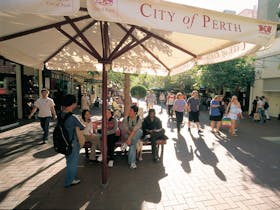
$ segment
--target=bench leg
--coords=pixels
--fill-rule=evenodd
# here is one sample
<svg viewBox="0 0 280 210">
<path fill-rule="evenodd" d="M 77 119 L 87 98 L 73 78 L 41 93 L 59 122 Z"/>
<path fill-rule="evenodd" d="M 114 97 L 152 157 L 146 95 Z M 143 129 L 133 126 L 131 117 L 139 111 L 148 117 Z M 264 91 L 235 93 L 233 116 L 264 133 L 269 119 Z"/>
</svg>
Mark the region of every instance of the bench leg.
<svg viewBox="0 0 280 210">
<path fill-rule="evenodd" d="M 89 157 L 89 148 L 85 148 L 85 155 L 88 160 Z"/>
</svg>

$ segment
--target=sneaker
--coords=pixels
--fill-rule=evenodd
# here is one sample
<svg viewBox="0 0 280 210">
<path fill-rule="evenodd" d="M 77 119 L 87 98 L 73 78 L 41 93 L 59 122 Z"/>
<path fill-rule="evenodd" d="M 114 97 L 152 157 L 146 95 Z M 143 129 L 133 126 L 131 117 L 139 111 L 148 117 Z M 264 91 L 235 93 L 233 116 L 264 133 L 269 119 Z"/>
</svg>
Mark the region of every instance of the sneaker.
<svg viewBox="0 0 280 210">
<path fill-rule="evenodd" d="M 72 185 L 76 185 L 80 183 L 81 181 L 78 179 L 74 179 L 71 184 Z"/>
<path fill-rule="evenodd" d="M 140 155 L 138 160 L 141 161 L 143 161 L 143 159 L 142 155 Z"/>
<path fill-rule="evenodd" d="M 113 167 L 114 161 L 112 160 L 111 159 L 108 163 L 108 167 Z"/>
<path fill-rule="evenodd" d="M 96 159 L 100 162 L 102 162 L 102 155 L 101 155 Z"/>
<path fill-rule="evenodd" d="M 130 166 L 131 169 L 136 169 L 137 167 L 138 166 L 134 163 L 130 164 Z"/>
</svg>

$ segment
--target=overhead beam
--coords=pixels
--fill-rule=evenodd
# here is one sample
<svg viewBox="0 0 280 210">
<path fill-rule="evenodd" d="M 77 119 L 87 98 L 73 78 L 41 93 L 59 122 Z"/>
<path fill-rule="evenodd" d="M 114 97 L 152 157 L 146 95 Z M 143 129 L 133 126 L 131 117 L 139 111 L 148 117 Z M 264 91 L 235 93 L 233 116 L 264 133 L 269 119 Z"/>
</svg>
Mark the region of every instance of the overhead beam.
<svg viewBox="0 0 280 210">
<path fill-rule="evenodd" d="M 96 57 L 101 58 L 100 54 L 97 51 L 92 45 L 89 41 L 81 31 L 72 20 L 73 19 L 71 19 L 67 16 L 64 17 L 76 32 L 80 37 L 86 45 L 92 52 L 95 56 Z"/>
<path fill-rule="evenodd" d="M 120 48 L 122 45 L 123 47 L 124 42 L 127 41 L 128 38 L 132 33 L 135 29 L 135 26 L 132 26 L 126 33 L 125 35 L 114 49 L 112 53 L 110 54 L 109 59 L 110 61 L 112 58 Z M 128 43 L 130 45 L 131 43 L 132 42 Z"/>
<path fill-rule="evenodd" d="M 59 22 L 43 26 L 39 27 L 24 31 L 8 35 L 0 37 L 0 42 L 5 41 L 16 38 L 28 35 L 34 33 L 50 29 L 62 26 L 63 25 L 69 24 L 70 23 L 66 20 Z M 91 18 L 89 15 L 84 15 L 86 16 L 83 16 L 75 18 L 72 19 L 73 22 L 77 22 L 83 20 Z"/>
<path fill-rule="evenodd" d="M 102 58 L 99 57 L 96 57 L 96 55 L 86 47 L 79 42 L 66 32 L 62 29 L 60 27 L 56 27 L 56 29 L 69 39 L 73 42 L 76 43 L 76 44 L 87 52 L 98 60 Z"/>
<path fill-rule="evenodd" d="M 164 61 L 162 61 L 151 51 L 145 46 L 141 43 L 139 43 L 141 47 L 142 47 L 155 59 L 162 65 L 170 72 L 172 70 L 164 63 L 162 62 Z M 119 26 L 120 27 L 125 31 L 128 33 L 128 30 L 120 24 L 118 24 Z M 138 44 L 139 40 L 132 34 L 131 35 L 131 36 Z M 147 35 L 148 37 L 148 34 Z"/>
<path fill-rule="evenodd" d="M 138 26 L 136 26 L 137 29 L 147 34 L 148 34 L 154 38 L 155 38 L 175 48 L 179 50 L 184 52 L 185 53 L 190 55 L 195 58 L 197 58 L 197 55 L 196 55 L 185 49 L 173 43 L 166 39 L 165 39 L 162 37 L 143 28 Z"/>
<path fill-rule="evenodd" d="M 68 45 L 73 42 L 71 39 L 69 40 L 59 48 L 44 61 L 44 63 L 46 63 L 56 55 L 64 48 Z M 81 30 L 81 33 L 83 33 L 93 26 L 97 21 L 95 20 L 93 21 L 86 26 Z M 72 38 L 75 39 L 80 35 L 78 33 Z"/>
</svg>

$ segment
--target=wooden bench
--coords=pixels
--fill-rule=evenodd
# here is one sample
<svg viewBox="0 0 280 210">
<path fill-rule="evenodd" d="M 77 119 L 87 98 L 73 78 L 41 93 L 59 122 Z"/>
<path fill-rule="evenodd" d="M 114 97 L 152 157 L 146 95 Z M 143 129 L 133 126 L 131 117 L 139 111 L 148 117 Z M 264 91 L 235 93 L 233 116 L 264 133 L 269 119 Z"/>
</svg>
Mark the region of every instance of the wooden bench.
<svg viewBox="0 0 280 210">
<path fill-rule="evenodd" d="M 91 142 L 87 141 L 88 142 L 85 142 L 84 146 L 86 158 L 89 158 L 89 150 L 91 147 Z M 163 152 L 164 148 L 165 143 L 166 145 L 166 140 L 160 139 L 156 141 L 157 146 L 160 147 L 161 144 L 161 152 Z M 122 141 L 117 141 L 115 144 L 116 148 L 121 147 L 124 142 Z M 151 142 L 148 140 L 144 140 L 146 141 L 141 141 L 143 142 L 143 146 L 147 146 L 151 145 Z M 122 152 L 125 153 L 126 153 L 126 151 Z"/>
<path fill-rule="evenodd" d="M 83 148 L 85 148 L 85 152 L 86 158 L 89 158 L 89 150 L 91 147 L 91 142 L 87 141 L 87 143 L 86 141 Z M 165 143 L 166 145 L 166 140 L 162 139 L 160 139 L 156 141 L 157 146 L 160 147 L 161 144 L 161 153 L 162 155 L 164 148 Z M 124 139 L 122 136 L 121 132 L 119 132 L 119 142 L 118 140 L 115 144 L 116 148 L 123 146 L 121 145 L 126 141 L 122 140 Z M 142 139 L 143 145 L 143 146 L 147 146 L 151 145 L 151 142 L 148 140 L 143 141 Z M 121 126 L 122 122 L 120 121 L 118 121 L 119 129 Z M 96 129 L 96 124 L 93 125 L 94 129 Z M 125 150 L 122 154 L 126 153 L 126 151 Z M 98 123 L 100 123 L 99 121 Z"/>
</svg>

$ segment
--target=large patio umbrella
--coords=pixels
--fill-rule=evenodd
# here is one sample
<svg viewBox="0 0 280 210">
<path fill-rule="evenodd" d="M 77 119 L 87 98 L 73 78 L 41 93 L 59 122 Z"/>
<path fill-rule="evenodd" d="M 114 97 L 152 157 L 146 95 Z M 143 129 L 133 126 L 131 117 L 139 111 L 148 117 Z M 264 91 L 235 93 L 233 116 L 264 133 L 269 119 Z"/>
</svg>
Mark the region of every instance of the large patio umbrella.
<svg viewBox="0 0 280 210">
<path fill-rule="evenodd" d="M 129 73 L 163 75 L 174 75 L 192 68 L 196 64 L 202 65 L 224 61 L 242 56 L 254 52 L 261 47 L 268 47 L 273 41 L 276 33 L 277 23 L 243 17 L 157 0 L 74 0 L 0 0 L 0 55 L 17 62 L 32 67 L 42 69 L 44 65 L 49 69 L 77 72 L 99 70 L 103 70 L 103 100 L 107 95 L 107 70 Z M 104 145 L 102 151 L 104 156 L 102 183 L 107 183 L 106 166 L 106 113 L 106 100 L 103 102 L 103 119 L 102 124 L 104 128 L 102 133 Z"/>
</svg>

